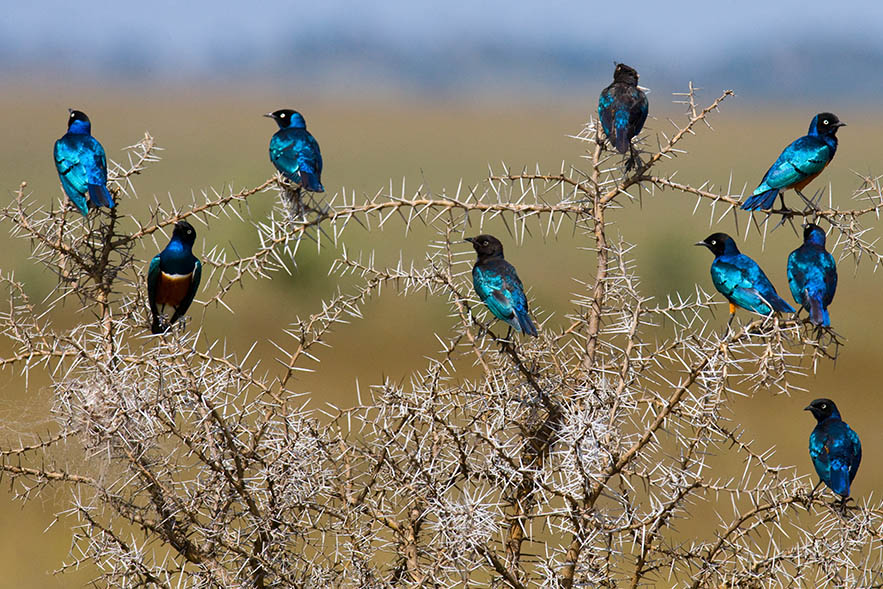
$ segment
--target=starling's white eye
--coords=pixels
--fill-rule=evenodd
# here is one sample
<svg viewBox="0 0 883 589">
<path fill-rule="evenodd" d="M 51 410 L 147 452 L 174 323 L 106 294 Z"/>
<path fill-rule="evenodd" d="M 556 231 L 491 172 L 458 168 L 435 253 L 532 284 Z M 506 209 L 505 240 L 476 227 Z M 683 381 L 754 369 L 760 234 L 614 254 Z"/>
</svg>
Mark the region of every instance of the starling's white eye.
<svg viewBox="0 0 883 589">
<path fill-rule="evenodd" d="M 829 123 L 828 119 L 825 119 L 822 121 L 823 125 L 828 125 Z"/>
<path fill-rule="evenodd" d="M 715 245 L 716 244 L 716 240 L 712 240 L 710 241 L 711 245 Z"/>
<path fill-rule="evenodd" d="M 821 403 L 823 404 L 820 404 L 820 409 L 824 410 L 825 408 L 826 410 L 827 406 L 825 403 Z"/>
</svg>

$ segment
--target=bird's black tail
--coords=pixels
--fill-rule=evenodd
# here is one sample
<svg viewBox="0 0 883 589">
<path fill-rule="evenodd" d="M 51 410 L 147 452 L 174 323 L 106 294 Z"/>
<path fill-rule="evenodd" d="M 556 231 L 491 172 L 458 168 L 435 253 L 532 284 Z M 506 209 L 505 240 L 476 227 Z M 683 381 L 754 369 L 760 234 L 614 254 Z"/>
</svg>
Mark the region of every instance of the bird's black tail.
<svg viewBox="0 0 883 589">
<path fill-rule="evenodd" d="M 809 293 L 805 293 L 805 298 L 809 303 L 810 317 L 810 321 L 814 324 L 822 327 L 826 327 L 830 326 L 830 319 L 828 311 L 823 306 L 818 297 L 809 295 Z"/>
<path fill-rule="evenodd" d="M 627 128 L 622 128 L 616 127 L 614 146 L 619 153 L 624 154 L 629 151 L 630 145 L 630 139 Z"/>
<path fill-rule="evenodd" d="M 775 310 L 779 312 L 788 312 L 792 313 L 796 312 L 794 308 L 786 301 L 780 297 L 776 294 L 773 294 L 771 298 L 770 303 Z"/>
<path fill-rule="evenodd" d="M 524 312 L 518 312 L 516 313 L 518 321 L 522 331 L 528 335 L 535 337 L 538 337 L 538 332 L 530 317 L 526 311 Z"/>
<path fill-rule="evenodd" d="M 115 204 L 111 194 L 105 185 L 89 184 L 89 195 L 92 206 L 101 207 L 113 208 Z"/>
<path fill-rule="evenodd" d="M 305 189 L 311 192 L 324 192 L 325 190 L 319 179 L 319 176 L 309 171 L 301 170 L 300 172 L 301 184 Z"/>
<path fill-rule="evenodd" d="M 754 194 L 747 199 L 740 207 L 744 210 L 757 210 L 764 209 L 764 210 L 772 208 L 774 202 L 779 193 L 779 189 L 771 189 L 760 193 Z"/>
</svg>

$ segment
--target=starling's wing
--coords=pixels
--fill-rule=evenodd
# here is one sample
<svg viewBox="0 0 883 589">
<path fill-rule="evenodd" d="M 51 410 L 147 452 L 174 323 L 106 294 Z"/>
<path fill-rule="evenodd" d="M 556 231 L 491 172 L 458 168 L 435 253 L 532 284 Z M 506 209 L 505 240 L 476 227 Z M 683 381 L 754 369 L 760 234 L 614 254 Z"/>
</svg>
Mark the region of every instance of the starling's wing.
<svg viewBox="0 0 883 589">
<path fill-rule="evenodd" d="M 836 291 L 838 278 L 835 260 L 831 254 L 824 250 L 820 260 L 820 264 L 823 274 L 825 286 L 823 301 L 826 308 L 833 300 Z"/>
<path fill-rule="evenodd" d="M 185 314 L 192 302 L 198 289 L 201 279 L 201 262 L 197 259 L 194 258 L 195 262 L 193 271 L 191 275 L 190 284 L 187 294 L 185 296 L 178 305 L 173 316 L 169 322 L 172 323 Z"/>
<path fill-rule="evenodd" d="M 634 101 L 634 105 L 631 110 L 630 126 L 633 130 L 632 136 L 639 134 L 642 129 L 647 119 L 649 109 L 649 104 L 646 94 L 638 88 L 634 88 L 633 92 L 635 97 Z"/>
<path fill-rule="evenodd" d="M 507 264 L 508 268 L 503 275 L 503 287 L 515 313 L 518 324 L 517 329 L 532 336 L 538 336 L 536 328 L 530 317 L 527 301 L 523 286 L 513 266 Z"/>
<path fill-rule="evenodd" d="M 755 194 L 771 188 L 787 188 L 821 172 L 833 157 L 833 152 L 828 144 L 821 139 L 811 136 L 805 136 L 798 139 L 786 147 L 765 175 L 760 186 L 755 190 Z"/>
<path fill-rule="evenodd" d="M 507 288 L 504 284 L 503 274 L 499 265 L 486 267 L 474 266 L 473 271 L 473 285 L 480 299 L 484 302 L 495 317 L 506 322 L 519 330 L 520 326 L 516 318 L 512 299 Z"/>
<path fill-rule="evenodd" d="M 278 170 L 288 179 L 300 183 L 299 170 L 298 155 L 295 149 L 296 138 L 291 129 L 282 129 L 274 134 L 270 142 L 269 149 L 270 159 Z"/>
<path fill-rule="evenodd" d="M 598 115 L 603 129 L 608 138 L 613 141 L 613 124 L 614 110 L 612 106 L 614 101 L 614 97 L 612 91 L 612 85 L 603 90 L 599 97 Z"/>
<path fill-rule="evenodd" d="M 54 151 L 54 160 L 64 192 L 80 212 L 84 215 L 88 215 L 88 204 L 86 196 L 88 189 L 88 177 L 80 159 L 89 155 L 83 151 L 83 142 L 77 140 L 68 134 L 55 142 Z"/>
</svg>

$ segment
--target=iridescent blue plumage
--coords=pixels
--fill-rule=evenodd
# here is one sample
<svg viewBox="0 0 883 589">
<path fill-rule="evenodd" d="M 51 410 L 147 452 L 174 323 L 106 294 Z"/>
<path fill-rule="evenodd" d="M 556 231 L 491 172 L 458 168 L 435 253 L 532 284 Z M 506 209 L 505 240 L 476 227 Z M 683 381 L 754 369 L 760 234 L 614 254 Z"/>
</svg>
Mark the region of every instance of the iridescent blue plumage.
<svg viewBox="0 0 883 589">
<path fill-rule="evenodd" d="M 857 434 L 842 419 L 834 402 L 828 399 L 817 399 L 804 409 L 810 411 L 817 420 L 817 424 L 809 438 L 809 451 L 815 469 L 821 480 L 833 491 L 845 499 L 850 496 L 850 486 L 856 475 L 862 456 L 861 443 Z"/>
<path fill-rule="evenodd" d="M 201 279 L 201 262 L 191 253 L 196 236 L 194 228 L 186 221 L 179 221 L 175 226 L 171 240 L 164 250 L 152 259 L 147 275 L 148 296 L 152 317 L 151 331 L 155 334 L 163 332 L 185 314 L 193 300 Z M 175 310 L 165 325 L 161 319 L 167 305 Z"/>
<path fill-rule="evenodd" d="M 490 235 L 480 235 L 473 238 L 466 238 L 466 241 L 471 242 L 478 256 L 472 272 L 474 288 L 479 297 L 487 306 L 494 316 L 508 324 L 517 331 L 536 337 L 538 333 L 530 317 L 528 305 L 523 286 L 514 267 L 504 259 L 502 244 L 498 239 Z"/>
<path fill-rule="evenodd" d="M 106 185 L 107 176 L 105 151 L 99 142 L 91 136 L 91 124 L 89 119 L 82 111 L 71 110 L 68 122 L 68 131 L 54 144 L 54 159 L 64 192 L 75 206 L 84 216 L 88 214 L 90 205 L 94 207 L 104 206 L 111 208 L 116 205 Z"/>
<path fill-rule="evenodd" d="M 831 324 L 827 308 L 833 300 L 837 284 L 837 273 L 835 260 L 825 247 L 825 232 L 815 224 L 808 223 L 804 227 L 804 243 L 789 255 L 787 266 L 787 274 L 791 292 L 797 304 L 809 311 L 811 322 L 819 326 L 827 327 Z"/>
<path fill-rule="evenodd" d="M 742 204 L 741 208 L 747 210 L 770 209 L 778 195 L 790 187 L 799 192 L 815 178 L 828 165 L 835 155 L 838 143 L 836 133 L 838 128 L 845 125 L 833 113 L 820 113 L 812 119 L 807 135 L 799 138 L 786 147 L 766 173 L 760 184 L 749 198 Z"/>
<path fill-rule="evenodd" d="M 725 233 L 715 233 L 697 244 L 708 248 L 716 256 L 711 266 L 711 275 L 715 288 L 730 301 L 730 313 L 734 315 L 736 306 L 761 314 L 768 315 L 774 310 L 778 312 L 795 312 L 793 308 L 779 296 L 766 275 L 754 260 L 740 252 L 732 238 Z"/>
<path fill-rule="evenodd" d="M 320 180 L 323 166 L 319 145 L 313 136 L 307 131 L 305 121 L 301 114 L 291 109 L 283 109 L 264 115 L 277 121 L 279 129 L 271 138 L 269 148 L 270 159 L 277 169 L 288 179 L 300 185 L 306 190 L 313 192 L 325 192 Z"/>
<path fill-rule="evenodd" d="M 624 64 L 617 64 L 614 74 L 614 81 L 601 92 L 599 99 L 598 112 L 602 127 L 609 140 L 620 153 L 624 154 L 631 149 L 631 141 L 641 130 L 648 115 L 648 101 L 646 95 L 638 86 L 638 74 L 634 69 Z"/>
</svg>

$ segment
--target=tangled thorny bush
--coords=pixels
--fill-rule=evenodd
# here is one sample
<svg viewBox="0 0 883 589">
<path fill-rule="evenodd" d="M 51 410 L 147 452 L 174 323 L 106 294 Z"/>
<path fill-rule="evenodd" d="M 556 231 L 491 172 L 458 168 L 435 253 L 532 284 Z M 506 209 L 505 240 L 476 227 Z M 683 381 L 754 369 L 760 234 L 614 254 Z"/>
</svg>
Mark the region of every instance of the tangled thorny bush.
<svg viewBox="0 0 883 589">
<path fill-rule="evenodd" d="M 687 116 L 627 175 L 590 120 L 578 137 L 587 150 L 580 165 L 548 173 L 503 172 L 468 192 L 395 194 L 385 189 L 372 197 L 305 195 L 275 177 L 249 191 L 212 193 L 182 209 L 156 202 L 145 219 L 121 215 L 136 175 L 158 159 L 150 136 L 131 148 L 129 164 L 110 173 L 123 205 L 82 218 L 71 211 L 48 209 L 23 186 L 2 215 L 12 233 L 33 243 L 33 261 L 58 275 L 57 289 L 47 301 L 34 304 L 11 274 L 2 277 L 8 299 L 0 324 L 14 351 L 0 363 L 9 369 L 50 379 L 57 433 L 5 445 L 0 468 L 23 501 L 48 488 L 68 487 L 73 500 L 65 521 L 74 521 L 71 557 L 61 570 L 87 562 L 97 567 L 101 587 L 557 586 L 882 586 L 883 506 L 860 500 L 840 509 L 827 491 L 811 494 L 814 480 L 772 460 L 772 451 L 757 449 L 726 407 L 735 395 L 790 391 L 796 379 L 836 356 L 841 341 L 794 318 L 755 318 L 726 331 L 711 315 L 713 296 L 703 291 L 662 303 L 642 295 L 629 244 L 608 231 L 617 210 L 662 190 L 693 196 L 716 220 L 736 213 L 742 196 L 684 184 L 653 171 L 662 158 L 685 157 L 684 144 L 731 93 L 699 108 L 692 89 L 683 96 Z M 246 254 L 215 248 L 202 255 L 207 276 L 196 305 L 224 304 L 233 286 L 253 287 L 293 262 L 305 237 L 344 244 L 331 270 L 357 280 L 358 286 L 322 302 L 315 312 L 269 337 L 280 347 L 276 365 L 208 340 L 192 325 L 150 337 L 143 281 L 146 262 L 133 255 L 140 240 L 160 242 L 178 220 L 195 217 L 208 226 L 221 214 L 241 215 L 250 196 L 277 190 L 280 204 L 266 219 L 257 220 L 258 246 Z M 442 349 L 403 384 L 380 382 L 357 406 L 322 412 L 306 407 L 295 375 L 327 352 L 326 334 L 361 318 L 361 308 L 384 287 L 439 296 L 450 306 L 452 324 L 438 336 Z M 515 236 L 578 231 L 590 245 L 589 264 L 571 268 L 578 287 L 568 316 L 545 322 L 539 337 L 504 340 L 472 292 L 467 257 L 453 255 L 465 233 L 501 216 Z M 839 256 L 882 262 L 863 225 L 883 208 L 880 183 L 869 177 L 855 195 L 857 210 L 816 207 L 801 211 L 773 211 L 757 228 L 806 216 L 831 225 Z M 439 236 L 419 264 L 348 255 L 347 230 L 404 231 L 419 221 Z M 86 310 L 73 328 L 55 326 L 47 311 L 72 296 Z M 696 524 L 702 532 L 685 539 L 675 528 L 705 503 L 719 516 Z M 745 465 L 742 476 L 719 475 L 716 460 L 723 453 L 741 455 Z"/>
</svg>

